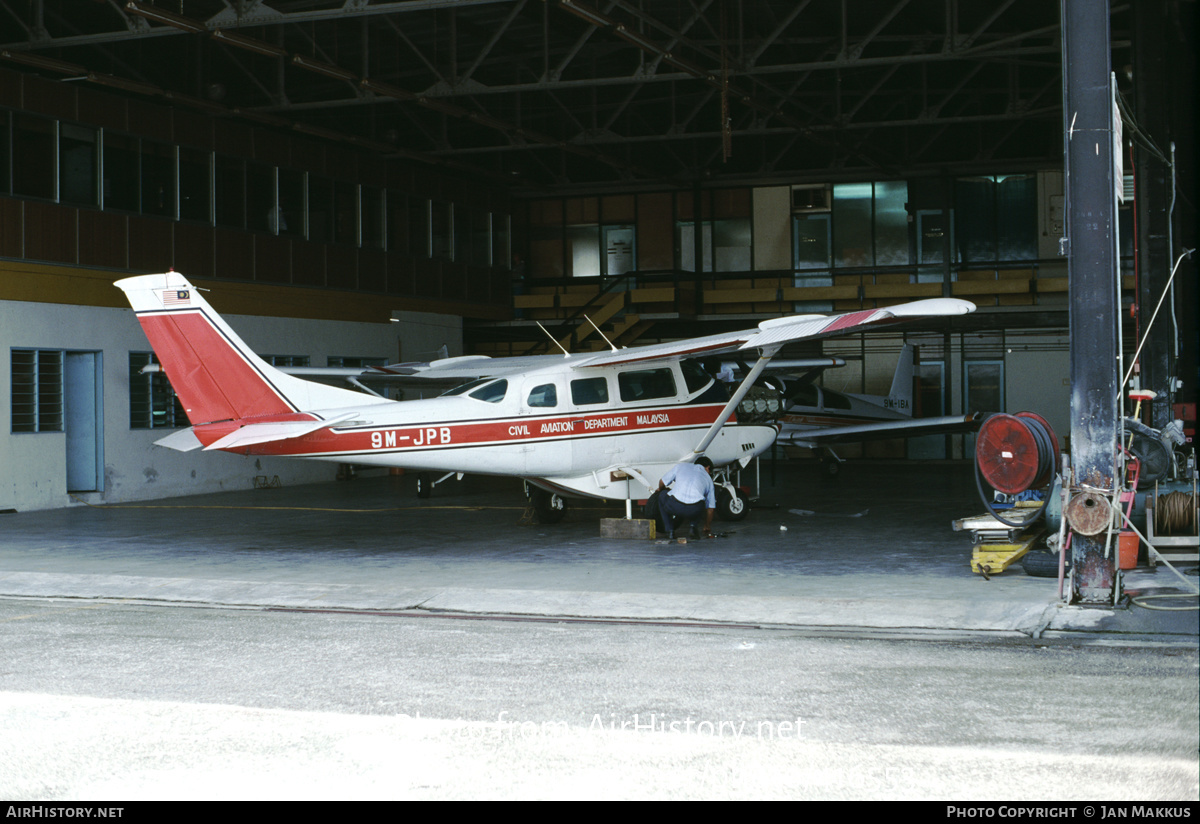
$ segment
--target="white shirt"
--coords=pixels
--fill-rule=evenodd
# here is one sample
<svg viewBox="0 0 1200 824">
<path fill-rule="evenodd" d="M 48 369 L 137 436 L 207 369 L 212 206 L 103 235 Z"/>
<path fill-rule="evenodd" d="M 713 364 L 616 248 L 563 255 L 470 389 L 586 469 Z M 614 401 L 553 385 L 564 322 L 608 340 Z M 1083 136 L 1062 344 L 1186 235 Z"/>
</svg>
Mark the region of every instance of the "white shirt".
<svg viewBox="0 0 1200 824">
<path fill-rule="evenodd" d="M 692 463 L 682 463 L 675 466 L 662 477 L 663 486 L 671 486 L 670 495 L 682 504 L 692 504 L 704 500 L 708 509 L 715 509 L 715 486 L 708 472 L 702 466 Z"/>
</svg>

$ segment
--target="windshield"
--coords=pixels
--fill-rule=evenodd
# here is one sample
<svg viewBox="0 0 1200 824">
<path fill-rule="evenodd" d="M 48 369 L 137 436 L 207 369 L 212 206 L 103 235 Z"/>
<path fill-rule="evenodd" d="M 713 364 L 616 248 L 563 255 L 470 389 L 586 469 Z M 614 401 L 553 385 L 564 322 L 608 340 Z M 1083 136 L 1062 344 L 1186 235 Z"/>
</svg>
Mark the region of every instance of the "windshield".
<svg viewBox="0 0 1200 824">
<path fill-rule="evenodd" d="M 453 396 L 463 394 L 492 380 L 492 378 L 484 378 L 474 380 L 458 386 L 443 393 L 442 397 Z"/>
<path fill-rule="evenodd" d="M 700 363 L 694 360 L 685 360 L 680 363 L 688 393 L 693 393 L 707 386 L 711 381 L 713 377 L 706 373 Z"/>
<path fill-rule="evenodd" d="M 499 379 L 485 384 L 481 387 L 469 393 L 469 397 L 490 403 L 498 403 L 503 400 L 506 394 L 508 383 L 506 379 Z"/>
</svg>

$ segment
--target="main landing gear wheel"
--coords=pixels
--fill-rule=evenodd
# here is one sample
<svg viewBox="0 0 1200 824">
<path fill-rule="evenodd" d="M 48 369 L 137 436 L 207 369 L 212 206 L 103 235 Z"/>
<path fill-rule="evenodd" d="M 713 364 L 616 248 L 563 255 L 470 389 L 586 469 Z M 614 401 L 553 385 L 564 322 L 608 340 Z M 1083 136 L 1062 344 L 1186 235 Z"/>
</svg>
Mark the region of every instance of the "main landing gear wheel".
<svg viewBox="0 0 1200 824">
<path fill-rule="evenodd" d="M 721 520 L 730 521 L 740 521 L 748 515 L 750 507 L 744 495 L 735 487 L 718 487 L 716 501 L 716 514 Z"/>
<path fill-rule="evenodd" d="M 418 473 L 416 480 L 416 493 L 418 498 L 430 498 L 433 486 L 430 476 L 426 473 Z"/>
<path fill-rule="evenodd" d="M 544 524 L 554 524 L 560 522 L 565 516 L 567 508 L 567 500 L 558 494 L 548 492 L 539 488 L 532 488 L 531 493 L 531 501 L 539 523 Z"/>
<path fill-rule="evenodd" d="M 822 460 L 822 472 L 825 477 L 830 479 L 835 478 L 840 474 L 840 462 L 835 458 L 826 458 Z"/>
</svg>

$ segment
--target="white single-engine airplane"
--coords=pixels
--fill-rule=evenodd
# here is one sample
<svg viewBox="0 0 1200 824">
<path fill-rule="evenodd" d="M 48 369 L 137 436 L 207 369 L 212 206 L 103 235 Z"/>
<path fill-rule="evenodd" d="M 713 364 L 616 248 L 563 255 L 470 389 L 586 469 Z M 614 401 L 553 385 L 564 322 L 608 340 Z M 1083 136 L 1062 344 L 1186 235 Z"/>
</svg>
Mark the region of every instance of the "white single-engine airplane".
<svg viewBox="0 0 1200 824">
<path fill-rule="evenodd" d="M 804 315 L 765 320 L 756 329 L 603 352 L 506 358 L 467 356 L 411 365 L 407 371 L 424 378 L 470 380 L 437 398 L 400 402 L 297 378 L 273 367 L 254 354 L 182 275 L 171 272 L 127 278 L 116 283 L 125 293 L 193 426 L 156 442 L 183 451 L 199 448 L 249 455 L 285 456 L 438 472 L 520 476 L 535 488 L 534 504 L 544 521 L 561 516 L 564 496 L 596 497 L 630 502 L 648 497 L 669 467 L 705 454 L 719 467 L 745 463 L 771 446 L 779 429 L 773 421 L 753 423 L 737 420 L 737 406 L 784 344 L 839 335 L 918 318 L 965 314 L 975 306 L 958 299 L 935 299 L 832 316 Z M 698 359 L 725 353 L 757 354 L 757 361 L 730 396 L 702 370 Z M 722 509 L 737 518 L 746 505 L 726 474 L 720 479 Z"/>
</svg>

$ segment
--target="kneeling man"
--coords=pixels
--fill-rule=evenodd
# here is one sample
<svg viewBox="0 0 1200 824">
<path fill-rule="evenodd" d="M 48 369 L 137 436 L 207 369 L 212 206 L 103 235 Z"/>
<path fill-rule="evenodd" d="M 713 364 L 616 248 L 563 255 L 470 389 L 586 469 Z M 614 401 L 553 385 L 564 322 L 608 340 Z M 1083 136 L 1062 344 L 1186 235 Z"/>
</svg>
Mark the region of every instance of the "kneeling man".
<svg viewBox="0 0 1200 824">
<path fill-rule="evenodd" d="M 681 463 L 669 470 L 658 483 L 661 518 L 669 540 L 674 538 L 675 518 L 686 519 L 691 525 L 692 537 L 700 537 L 699 526 L 702 516 L 704 520 L 704 537 L 711 537 L 711 525 L 715 509 L 715 486 L 711 477 L 713 463 L 709 458 L 702 456 L 692 464 Z"/>
</svg>

